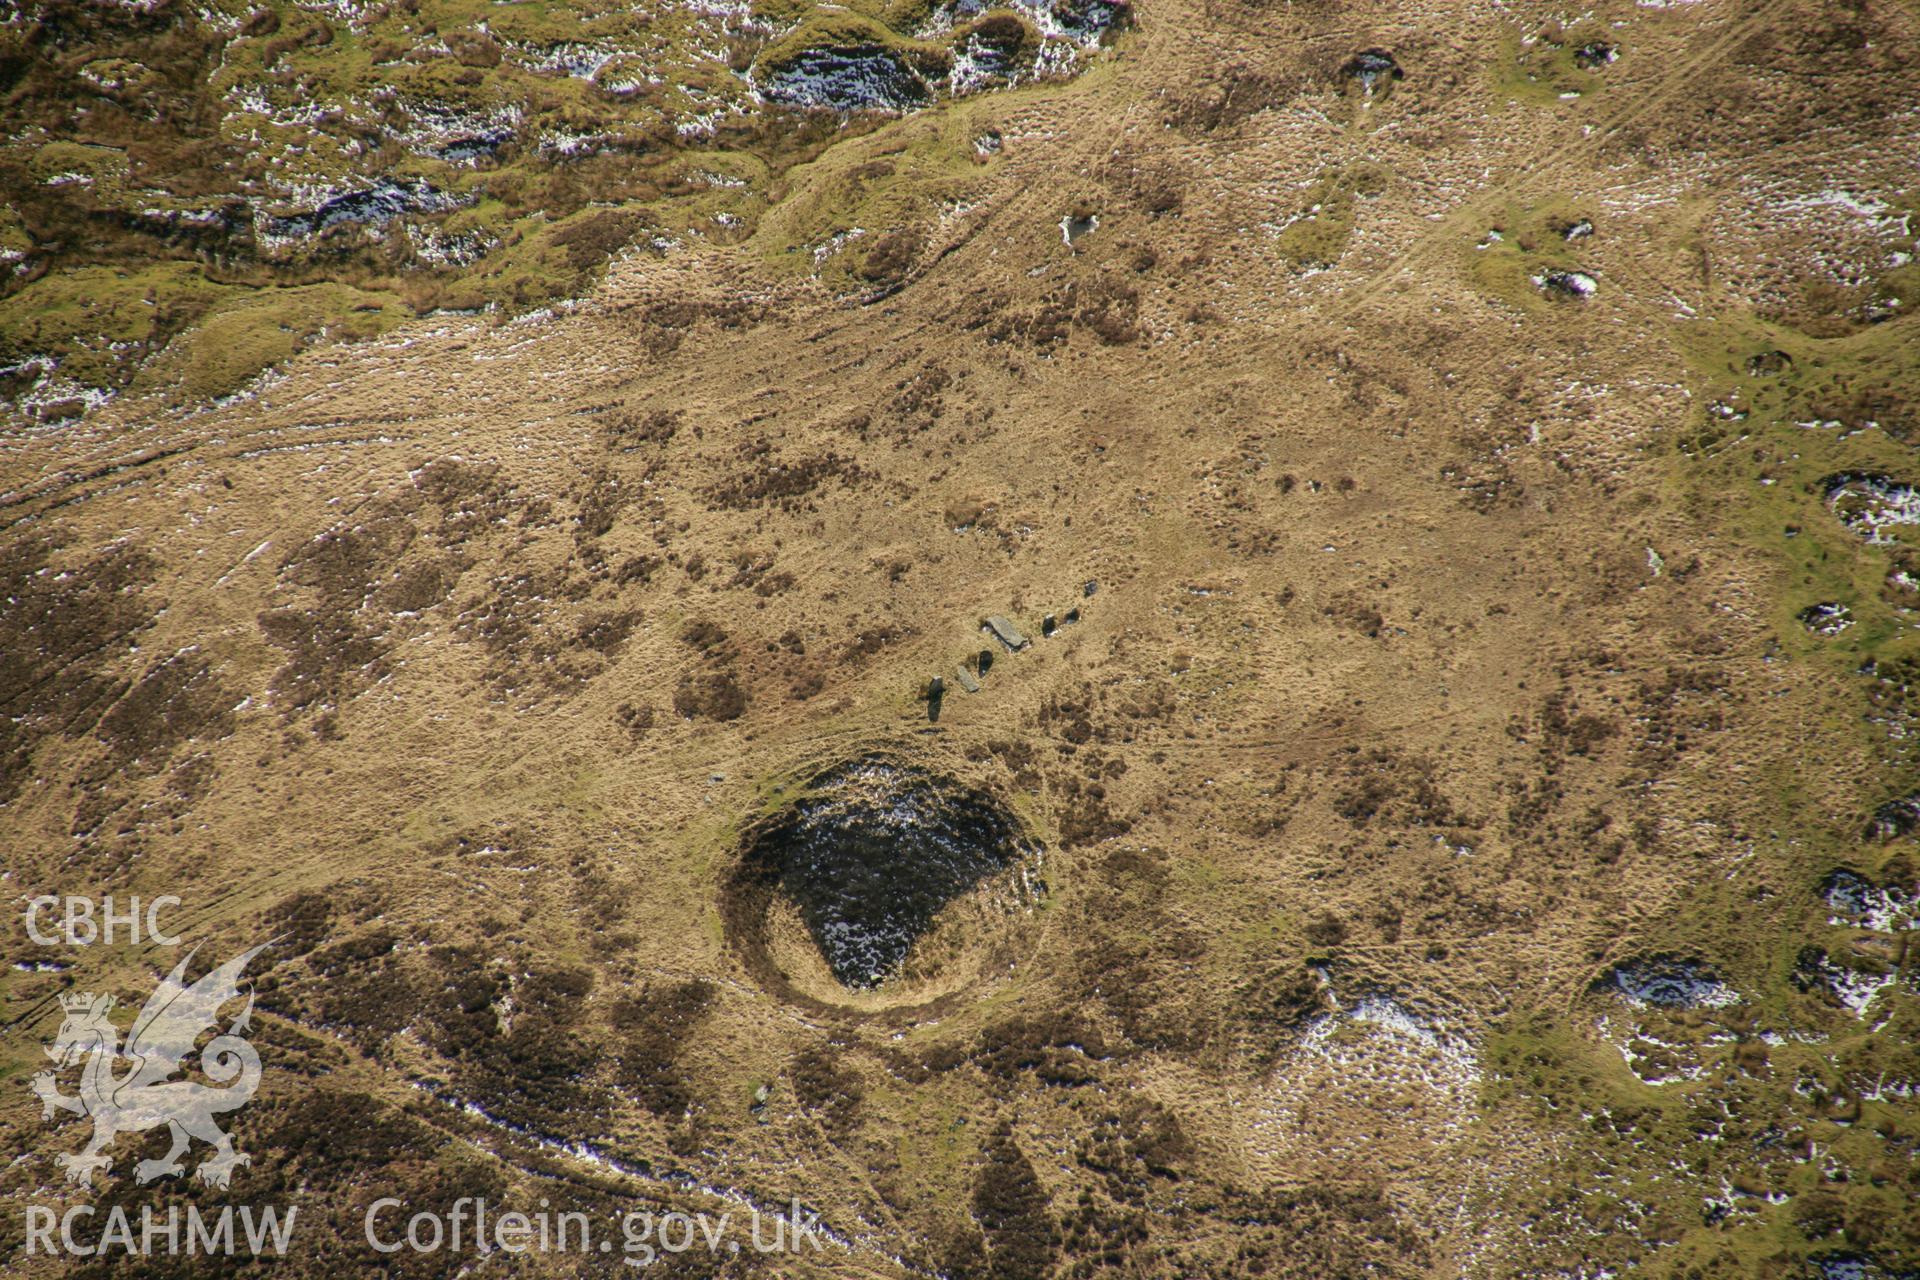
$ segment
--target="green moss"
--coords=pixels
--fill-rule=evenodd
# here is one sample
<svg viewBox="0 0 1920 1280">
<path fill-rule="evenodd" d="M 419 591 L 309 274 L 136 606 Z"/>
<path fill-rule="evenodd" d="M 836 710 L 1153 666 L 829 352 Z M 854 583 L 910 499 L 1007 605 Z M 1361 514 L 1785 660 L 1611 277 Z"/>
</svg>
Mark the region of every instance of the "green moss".
<svg viewBox="0 0 1920 1280">
<path fill-rule="evenodd" d="M 1517 31 L 1509 33 L 1501 42 L 1492 64 L 1495 90 L 1514 100 L 1540 105 L 1559 104 L 1566 93 L 1585 98 L 1601 92 L 1606 85 L 1601 75 L 1578 66 L 1574 51 L 1601 33 L 1579 29 L 1574 32 L 1556 32 L 1528 37 Z"/>
<path fill-rule="evenodd" d="M 829 13 L 812 18 L 770 45 L 761 54 L 756 65 L 764 74 L 776 74 L 811 50 L 879 47 L 894 52 L 902 61 L 930 78 L 944 75 L 952 56 L 939 44 L 905 39 L 879 21 L 854 13 Z"/>
<path fill-rule="evenodd" d="M 95 386 L 120 387 L 175 333 L 207 321 L 194 353 L 152 369 L 143 386 L 172 370 L 194 387 L 226 387 L 312 341 L 391 323 L 392 307 L 530 309 L 591 287 L 604 261 L 584 262 L 588 242 L 617 252 L 631 237 L 576 231 L 615 208 L 641 229 L 712 244 L 756 239 L 783 270 L 811 273 L 814 247 L 855 226 L 872 234 L 820 273 L 835 292 L 872 287 L 866 254 L 882 236 L 916 226 L 970 190 L 979 100 L 947 104 L 923 121 L 809 119 L 751 109 L 741 70 L 776 68 L 808 48 L 869 44 L 893 50 L 928 79 L 947 73 L 950 42 L 912 39 L 933 14 L 932 0 L 856 0 L 844 7 L 774 0 L 755 9 L 780 35 L 728 33 L 724 61 L 713 59 L 714 22 L 694 12 L 577 5 L 563 1 L 427 0 L 375 11 L 353 25 L 289 0 L 263 0 L 239 32 L 184 14 L 146 64 L 112 32 L 96 47 L 65 50 L 59 67 L 33 56 L 17 33 L 0 32 L 26 69 L 13 97 L 40 110 L 0 146 L 0 174 L 15 180 L 0 218 L 0 249 L 32 257 L 44 279 L 0 275 L 0 351 L 60 356 L 66 375 Z M 421 178 L 472 201 L 458 212 L 409 218 L 380 239 L 332 238 L 323 248 L 256 260 L 244 235 L 223 242 L 219 219 L 195 220 L 191 241 L 163 224 L 99 215 L 132 207 L 210 213 L 241 199 L 286 212 L 289 189 L 357 188 L 378 177 Z M 435 139 L 407 132 L 446 112 L 516 116 L 515 139 L 490 161 L 460 166 L 425 153 Z M 836 163 L 793 181 L 790 171 L 881 128 L 900 141 L 886 180 Z M 406 227 L 497 241 L 495 249 L 468 266 L 434 265 L 409 253 Z M 135 121 L 60 108 L 76 65 L 105 96 L 165 104 Z M 572 44 L 625 51 L 596 76 L 537 66 L 547 51 Z M 560 156 L 535 144 L 557 133 L 600 139 L 584 154 Z M 332 297 L 350 309 L 317 325 L 309 302 Z M 796 193 L 800 207 L 764 235 L 768 210 Z M 224 314 L 225 307 L 252 290 L 274 290 L 274 300 Z M 1079 88 L 1055 82 L 1014 92 L 1074 97 Z M 697 117 L 712 123 L 712 135 L 679 131 Z M 236 110 L 241 90 L 271 105 Z M 897 239 L 886 263 L 911 262 Z M 151 315 L 134 310 L 156 286 Z M 698 180 L 702 170 L 745 185 Z M 293 292 L 338 283 L 342 293 Z"/>
<path fill-rule="evenodd" d="M 952 30 L 946 41 L 951 49 L 961 49 L 976 37 L 987 47 L 1000 51 L 1012 66 L 1030 65 L 1040 52 L 1043 39 L 1040 32 L 1025 16 L 996 11 Z"/>
<path fill-rule="evenodd" d="M 783 273 L 815 276 L 834 293 L 857 293 L 875 286 L 866 274 L 869 255 L 891 231 L 923 225 L 936 217 L 940 208 L 965 200 L 981 177 L 971 158 L 970 134 L 953 120 L 923 116 L 896 122 L 883 131 L 845 143 L 815 162 L 797 168 L 789 175 L 784 196 L 766 211 L 753 243 L 768 266 Z"/>
<path fill-rule="evenodd" d="M 1600 1044 L 1560 1014 L 1536 1013 L 1506 1022 L 1489 1033 L 1481 1055 L 1485 1070 L 1480 1099 L 1482 1107 L 1495 1108 L 1522 1099 L 1550 1114 L 1564 1109 L 1592 1111 L 1604 1107 L 1664 1110 L 1671 1105 L 1671 1096 L 1638 1080 L 1611 1046 Z"/>
<path fill-rule="evenodd" d="M 935 0 L 888 0 L 875 6 L 877 16 L 891 28 L 904 35 L 911 35 L 931 21 L 938 6 Z"/>
<path fill-rule="evenodd" d="M 511 312 L 522 311 L 585 292 L 599 276 L 608 261 L 644 230 L 648 222 L 639 210 L 590 208 L 553 222 L 537 216 L 520 219 L 504 229 L 503 242 L 471 271 L 443 285 L 443 305 L 458 307 L 493 306 Z"/>
<path fill-rule="evenodd" d="M 1302 202 L 1302 207 L 1276 237 L 1276 248 L 1288 260 L 1302 267 L 1327 267 L 1338 260 L 1351 237 L 1355 224 L 1358 200 L 1384 194 L 1391 172 L 1378 164 L 1362 163 L 1324 173 L 1313 185 Z"/>
<path fill-rule="evenodd" d="M 165 261 L 135 269 L 88 267 L 51 273 L 0 302 L 0 354 L 9 362 L 36 355 L 50 355 L 59 360 L 62 376 L 89 386 L 119 386 L 142 359 L 234 292 L 206 278 L 194 265 Z"/>
<path fill-rule="evenodd" d="M 1674 435 L 1683 500 L 1717 512 L 1720 522 L 1743 544 L 1761 550 L 1773 570 L 1768 587 L 1778 643 L 1789 654 L 1850 672 L 1868 658 L 1884 659 L 1914 650 L 1912 619 L 1885 600 L 1882 587 L 1892 566 L 1890 548 L 1870 543 L 1842 525 L 1825 503 L 1821 480 L 1840 471 L 1868 470 L 1917 479 L 1910 444 L 1899 432 L 1920 427 L 1920 398 L 1905 390 L 1920 385 L 1920 348 L 1894 325 L 1875 326 L 1844 338 L 1819 340 L 1752 316 L 1735 314 L 1714 322 L 1679 326 L 1676 332 L 1696 387 L 1694 416 Z M 1811 636 L 1794 615 L 1808 604 L 1830 601 L 1849 605 L 1856 624 L 1836 637 Z M 1790 361 L 1774 373 L 1749 367 L 1754 356 L 1782 352 Z M 1894 529 L 1896 541 L 1910 541 L 1916 532 Z M 1866 429 L 1869 412 L 1887 421 Z"/>
<path fill-rule="evenodd" d="M 1905 265 L 1885 271 L 1876 279 L 1875 298 L 1884 301 L 1898 299 L 1901 311 L 1910 312 L 1920 309 L 1920 262 L 1910 262 Z"/>
<path fill-rule="evenodd" d="M 0 253 L 26 255 L 34 249 L 34 242 L 24 223 L 14 209 L 6 205 L 0 205 Z"/>
<path fill-rule="evenodd" d="M 123 183 L 128 171 L 128 158 L 122 149 L 61 140 L 48 142 L 34 151 L 29 167 L 34 176 L 43 182 L 61 175 L 79 174 L 91 179 L 99 186 Z"/>
<path fill-rule="evenodd" d="M 172 383 L 187 400 L 200 400 L 231 393 L 269 367 L 285 361 L 316 341 L 358 341 L 373 337 L 410 317 L 411 312 L 392 297 L 334 283 L 299 287 L 265 289 L 239 297 L 210 314 L 176 340 L 149 376 Z"/>
<path fill-rule="evenodd" d="M 1488 226 L 1471 228 L 1473 240 L 1461 249 L 1467 269 L 1479 289 L 1505 303 L 1534 314 L 1547 315 L 1570 301 L 1546 295 L 1533 281 L 1544 272 L 1584 270 L 1581 239 L 1569 241 L 1564 234 L 1569 227 L 1589 217 L 1590 210 L 1578 202 L 1560 196 L 1529 205 L 1507 204 L 1498 210 Z"/>
<path fill-rule="evenodd" d="M 1832 923 L 1816 887 L 1834 867 L 1851 867 L 1875 880 L 1910 876 L 1910 848 L 1861 842 L 1860 828 L 1874 800 L 1912 785 L 1913 764 L 1900 740 L 1866 715 L 1863 662 L 1886 664 L 1920 653 L 1912 617 L 1892 607 L 1880 591 L 1896 549 L 1870 543 L 1839 523 L 1825 503 L 1821 479 L 1840 470 L 1872 470 L 1913 478 L 1911 387 L 1920 385 L 1920 347 L 1900 321 L 1824 336 L 1728 307 L 1712 318 L 1671 322 L 1666 337 L 1684 365 L 1695 408 L 1671 433 L 1667 507 L 1697 516 L 1720 543 L 1739 548 L 1745 584 L 1773 629 L 1766 655 L 1796 686 L 1794 741 L 1746 762 L 1742 790 L 1752 847 L 1736 874 L 1691 877 L 1684 895 L 1634 938 L 1636 949 L 1696 956 L 1713 964 L 1744 998 L 1725 1010 L 1625 1012 L 1661 1039 L 1691 1046 L 1705 1073 L 1654 1091 L 1592 1075 L 1610 1107 L 1645 1106 L 1643 1091 L 1658 1098 L 1654 1116 L 1635 1110 L 1631 1147 L 1614 1153 L 1610 1131 L 1581 1131 L 1550 1107 L 1540 1119 L 1579 1144 L 1581 1161 L 1656 1167 L 1652 1153 L 1684 1153 L 1692 1186 L 1734 1186 L 1735 1216 L 1715 1226 L 1696 1225 L 1685 1204 L 1667 1203 L 1671 1239 L 1654 1276 L 1796 1274 L 1808 1256 L 1841 1248 L 1873 1253 L 1890 1271 L 1911 1265 L 1920 1244 L 1894 1206 L 1911 1193 L 1912 1159 L 1888 1139 L 1912 1124 L 1910 1106 L 1900 1098 L 1860 1101 L 1860 1084 L 1911 1072 L 1920 1005 L 1908 991 L 1885 994 L 1865 1021 L 1793 981 L 1802 947 L 1820 946 L 1839 964 L 1875 971 L 1892 961 L 1902 940 Z M 1502 1067 L 1489 1102 L 1521 1097 L 1568 1098 L 1569 1063 L 1580 1056 L 1553 1027 L 1508 1027 L 1487 1058 Z M 1816 600 L 1848 604 L 1856 625 L 1831 638 L 1810 634 L 1794 615 Z M 1755 1140 L 1768 1128 L 1792 1142 L 1812 1141 L 1824 1160 L 1810 1163 Z M 1710 1141 L 1681 1123 L 1690 1109 L 1732 1121 Z M 1562 1181 L 1527 1192 L 1542 1204 L 1576 1192 L 1582 1170 L 1570 1169 Z M 1673 1190 L 1636 1185 L 1636 1195 L 1656 1205 Z M 1761 1030 L 1800 1032 L 1764 1044 Z"/>
</svg>

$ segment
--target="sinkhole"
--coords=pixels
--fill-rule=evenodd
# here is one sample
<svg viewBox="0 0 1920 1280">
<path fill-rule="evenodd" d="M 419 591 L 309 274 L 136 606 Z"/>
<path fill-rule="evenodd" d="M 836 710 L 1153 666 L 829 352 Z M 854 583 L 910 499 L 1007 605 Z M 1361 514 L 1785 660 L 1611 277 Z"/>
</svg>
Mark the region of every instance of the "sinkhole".
<svg viewBox="0 0 1920 1280">
<path fill-rule="evenodd" d="M 733 923 L 762 961 L 769 961 L 770 919 L 784 912 L 797 918 L 832 978 L 849 991 L 870 990 L 893 978 L 951 905 L 999 882 L 1007 888 L 1006 901 L 1023 900 L 1033 894 L 1038 851 L 1015 816 L 990 794 L 923 769 L 880 758 L 866 758 L 833 767 L 811 779 L 785 807 L 747 831 L 731 899 Z M 791 967 L 775 959 L 767 967 L 782 974 Z"/>
<path fill-rule="evenodd" d="M 1713 967 L 1697 959 L 1661 954 L 1632 960 L 1615 966 L 1602 981 L 1602 985 L 1611 986 L 1634 1005 L 1668 1009 L 1688 1009 L 1721 1006 L 1736 1002 L 1737 992 L 1721 980 Z"/>
</svg>

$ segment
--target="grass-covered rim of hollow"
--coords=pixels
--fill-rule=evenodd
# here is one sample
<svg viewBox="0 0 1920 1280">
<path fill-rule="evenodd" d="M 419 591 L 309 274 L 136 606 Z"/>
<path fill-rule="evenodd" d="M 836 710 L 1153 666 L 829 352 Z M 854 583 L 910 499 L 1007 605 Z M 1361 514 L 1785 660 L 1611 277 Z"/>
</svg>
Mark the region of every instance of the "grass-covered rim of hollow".
<svg viewBox="0 0 1920 1280">
<path fill-rule="evenodd" d="M 769 914 L 781 900 L 796 912 L 830 974 L 851 995 L 873 990 L 898 977 L 949 906 L 988 882 L 1007 878 L 1021 901 L 1044 895 L 1043 850 L 1014 811 L 992 792 L 882 752 L 870 752 L 817 771 L 773 799 L 741 832 L 738 856 L 722 888 L 722 913 L 732 945 L 757 980 L 788 998 L 815 1005 L 769 951 Z"/>
</svg>

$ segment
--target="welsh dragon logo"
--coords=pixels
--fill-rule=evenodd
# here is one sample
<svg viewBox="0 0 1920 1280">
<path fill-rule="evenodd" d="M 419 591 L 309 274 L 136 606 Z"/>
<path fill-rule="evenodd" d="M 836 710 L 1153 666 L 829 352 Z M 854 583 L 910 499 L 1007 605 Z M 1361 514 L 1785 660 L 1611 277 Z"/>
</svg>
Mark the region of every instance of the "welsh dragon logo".
<svg viewBox="0 0 1920 1280">
<path fill-rule="evenodd" d="M 239 974 L 268 943 L 241 954 L 188 987 L 183 977 L 194 952 L 189 952 L 147 1000 L 122 1043 L 108 1016 L 115 1002 L 111 994 L 71 993 L 60 998 L 66 1016 L 53 1043 L 45 1050 L 57 1068 L 34 1075 L 30 1086 L 42 1102 L 43 1118 L 52 1119 L 56 1108 L 93 1119 L 93 1137 L 82 1152 L 57 1156 L 69 1182 L 90 1184 L 94 1170 L 112 1166 L 107 1150 L 121 1133 L 141 1133 L 166 1124 L 173 1144 L 164 1159 L 138 1161 L 133 1172 L 138 1184 L 183 1173 L 182 1157 L 196 1138 L 216 1148 L 213 1155 L 199 1164 L 196 1176 L 209 1186 L 227 1187 L 233 1169 L 251 1161 L 216 1124 L 215 1117 L 242 1107 L 253 1097 L 261 1077 L 260 1058 L 245 1037 L 252 1009 L 252 994 L 236 1017 L 198 1052 L 201 1071 L 222 1088 L 175 1078 L 204 1029 L 217 1030 L 220 1008 L 240 995 Z M 56 1073 L 84 1060 L 77 1097 L 59 1093 Z M 122 1058 L 131 1062 L 122 1074 L 115 1070 Z"/>
</svg>

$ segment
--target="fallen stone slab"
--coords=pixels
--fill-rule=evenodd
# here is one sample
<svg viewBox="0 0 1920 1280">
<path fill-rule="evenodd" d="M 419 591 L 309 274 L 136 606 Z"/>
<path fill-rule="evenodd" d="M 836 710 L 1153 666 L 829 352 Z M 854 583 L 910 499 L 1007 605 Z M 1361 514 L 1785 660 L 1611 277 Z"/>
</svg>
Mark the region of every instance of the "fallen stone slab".
<svg viewBox="0 0 1920 1280">
<path fill-rule="evenodd" d="M 1018 651 L 1028 646 L 1029 642 L 1008 618 L 1002 615 L 991 615 L 984 620 L 983 629 L 988 631 L 1011 651 Z"/>
<path fill-rule="evenodd" d="M 956 669 L 955 674 L 959 684 L 965 692 L 972 694 L 980 692 L 982 686 L 976 677 L 962 665 Z"/>
</svg>

